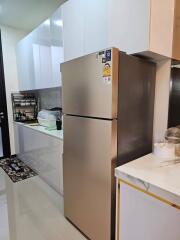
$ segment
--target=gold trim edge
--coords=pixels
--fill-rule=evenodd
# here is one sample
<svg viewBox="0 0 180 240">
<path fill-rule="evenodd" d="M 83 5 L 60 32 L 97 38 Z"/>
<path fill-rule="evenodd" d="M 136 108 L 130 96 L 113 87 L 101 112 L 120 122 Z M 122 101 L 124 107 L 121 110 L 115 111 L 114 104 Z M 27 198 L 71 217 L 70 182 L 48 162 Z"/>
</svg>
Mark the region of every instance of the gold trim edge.
<svg viewBox="0 0 180 240">
<path fill-rule="evenodd" d="M 117 231 L 116 240 L 120 240 L 120 187 L 121 183 L 123 183 L 137 190 L 150 196 L 151 197 L 155 198 L 155 199 L 164 203 L 170 206 L 179 210 L 180 210 L 180 205 L 175 204 L 167 200 L 152 193 L 142 189 L 139 187 L 130 183 L 127 181 L 120 179 L 118 179 L 118 190 L 117 192 L 118 196 L 117 198 L 118 202 L 117 206 L 118 210 L 117 215 Z"/>
<path fill-rule="evenodd" d="M 175 204 L 171 202 L 170 201 L 158 196 L 155 194 L 145 190 L 135 185 L 130 183 L 127 181 L 122 179 L 118 179 L 118 184 L 119 186 L 118 187 L 120 192 L 120 184 L 123 183 L 137 190 L 150 196 L 156 199 L 157 200 L 162 202 L 166 204 L 179 210 L 180 210 L 180 205 Z"/>
</svg>

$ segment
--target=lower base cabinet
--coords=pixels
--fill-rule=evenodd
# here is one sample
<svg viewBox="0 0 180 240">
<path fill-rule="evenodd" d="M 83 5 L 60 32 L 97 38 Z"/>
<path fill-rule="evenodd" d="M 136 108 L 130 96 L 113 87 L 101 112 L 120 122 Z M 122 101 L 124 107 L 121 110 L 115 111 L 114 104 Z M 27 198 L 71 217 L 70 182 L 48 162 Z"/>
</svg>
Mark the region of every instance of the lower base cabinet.
<svg viewBox="0 0 180 240">
<path fill-rule="evenodd" d="M 116 236 L 116 240 L 180 240 L 180 211 L 177 206 L 172 206 L 164 202 L 162 202 L 158 196 L 151 196 L 144 192 L 130 186 L 120 181 L 117 181 L 117 215 Z"/>
<path fill-rule="evenodd" d="M 48 184 L 52 187 L 59 193 L 63 196 L 63 163 L 62 159 L 63 149 L 63 140 L 57 138 L 40 132 L 29 128 L 21 124 L 15 123 L 16 147 L 16 152 L 19 158 L 38 173 L 39 177 L 40 177 Z"/>
</svg>

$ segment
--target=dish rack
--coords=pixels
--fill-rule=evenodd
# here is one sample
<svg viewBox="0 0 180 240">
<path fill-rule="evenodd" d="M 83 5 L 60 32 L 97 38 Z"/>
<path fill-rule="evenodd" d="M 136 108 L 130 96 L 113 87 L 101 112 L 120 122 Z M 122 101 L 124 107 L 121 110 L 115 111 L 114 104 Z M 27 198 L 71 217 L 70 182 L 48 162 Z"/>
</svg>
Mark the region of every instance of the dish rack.
<svg viewBox="0 0 180 240">
<path fill-rule="evenodd" d="M 31 93 L 12 93 L 11 96 L 12 100 L 13 116 L 14 121 L 19 122 L 34 122 L 37 120 L 38 106 L 37 98 L 36 98 L 35 94 Z"/>
</svg>

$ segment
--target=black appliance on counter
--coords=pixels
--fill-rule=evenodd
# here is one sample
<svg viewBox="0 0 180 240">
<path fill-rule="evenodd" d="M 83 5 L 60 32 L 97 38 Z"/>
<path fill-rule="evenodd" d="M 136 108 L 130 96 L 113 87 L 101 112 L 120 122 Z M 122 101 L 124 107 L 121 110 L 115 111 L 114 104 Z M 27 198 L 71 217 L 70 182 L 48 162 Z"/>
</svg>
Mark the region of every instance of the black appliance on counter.
<svg viewBox="0 0 180 240">
<path fill-rule="evenodd" d="M 63 116 L 62 112 L 62 108 L 56 107 L 54 108 L 49 109 L 52 111 L 59 111 L 59 116 L 57 117 L 56 124 L 57 130 L 62 130 L 62 114 Z"/>
<path fill-rule="evenodd" d="M 14 121 L 19 122 L 32 122 L 37 121 L 38 106 L 38 102 L 36 97 L 35 94 L 31 93 L 12 93 L 11 96 L 12 100 L 13 116 Z"/>
</svg>

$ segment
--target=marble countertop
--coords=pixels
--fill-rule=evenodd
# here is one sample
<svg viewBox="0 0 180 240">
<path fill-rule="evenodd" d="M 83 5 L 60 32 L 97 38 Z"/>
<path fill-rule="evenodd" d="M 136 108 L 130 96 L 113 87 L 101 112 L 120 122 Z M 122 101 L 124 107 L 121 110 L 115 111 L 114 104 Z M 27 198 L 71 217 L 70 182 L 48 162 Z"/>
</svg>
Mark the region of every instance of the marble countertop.
<svg viewBox="0 0 180 240">
<path fill-rule="evenodd" d="M 128 163 L 119 167 L 115 169 L 115 176 L 122 179 L 124 175 L 125 176 L 129 176 L 129 178 L 139 179 L 141 181 L 152 185 L 168 192 L 172 194 L 180 199 L 180 158 L 171 159 L 163 160 L 159 158 L 152 154 L 149 154 L 145 156 Z"/>
<path fill-rule="evenodd" d="M 30 124 L 25 123 L 15 122 L 16 124 L 23 125 L 25 127 L 32 129 L 36 131 L 38 131 L 47 135 L 57 138 L 61 140 L 63 140 L 63 130 L 47 130 L 46 127 L 38 125 L 39 126 L 33 126 Z"/>
</svg>

